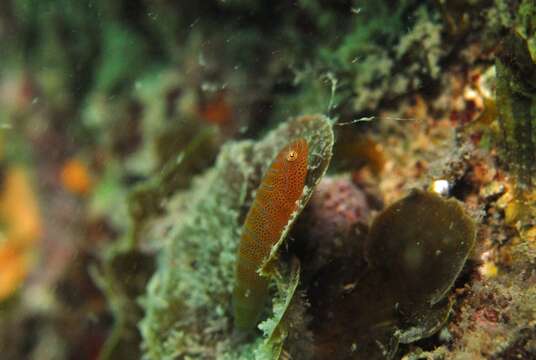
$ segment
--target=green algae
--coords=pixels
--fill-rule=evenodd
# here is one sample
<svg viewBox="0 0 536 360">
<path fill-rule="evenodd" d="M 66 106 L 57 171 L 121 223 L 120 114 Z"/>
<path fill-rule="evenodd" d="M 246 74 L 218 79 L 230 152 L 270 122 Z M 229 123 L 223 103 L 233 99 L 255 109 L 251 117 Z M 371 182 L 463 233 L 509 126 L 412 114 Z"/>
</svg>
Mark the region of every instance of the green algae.
<svg viewBox="0 0 536 360">
<path fill-rule="evenodd" d="M 536 173 L 536 87 L 536 64 L 531 57 L 527 44 L 521 37 L 513 33 L 503 42 L 503 48 L 496 62 L 496 71 L 497 81 L 496 90 L 498 117 L 502 132 L 502 145 L 509 167 L 516 176 L 520 186 L 532 186 Z"/>
<path fill-rule="evenodd" d="M 528 0 L 523 0 L 519 6 L 518 13 L 518 17 L 516 23 L 515 29 L 519 36 L 523 38 L 527 45 L 527 49 L 532 59 L 533 63 L 536 63 L 536 5 L 532 1 Z"/>
<path fill-rule="evenodd" d="M 317 358 L 345 359 L 350 357 L 366 359 L 391 359 L 396 352 L 400 343 L 409 343 L 430 335 L 437 331 L 446 321 L 452 304 L 446 297 L 474 245 L 476 233 L 475 225 L 456 200 L 443 198 L 434 194 L 415 190 L 405 198 L 394 203 L 379 214 L 372 224 L 368 239 L 367 249 L 369 268 L 364 272 L 353 270 L 349 261 L 334 275 L 332 271 L 327 271 L 315 280 L 321 285 L 314 286 L 311 294 L 314 332 Z M 324 299 L 315 300 L 319 296 Z"/>
<path fill-rule="evenodd" d="M 125 235 L 102 253 L 102 262 L 100 266 L 92 269 L 93 278 L 107 297 L 115 322 L 111 333 L 108 337 L 100 357 L 106 359 L 121 356 L 136 358 L 140 356 L 139 346 L 141 337 L 137 328 L 143 313 L 137 300 L 144 292 L 148 281 L 155 269 L 155 252 L 162 247 L 165 242 L 161 233 L 157 231 L 154 238 L 150 232 L 152 219 L 163 214 L 168 199 L 176 192 L 187 187 L 193 175 L 200 172 L 211 164 L 220 145 L 220 139 L 215 128 L 190 119 L 170 127 L 170 131 L 153 130 L 153 139 L 157 142 L 156 149 L 141 149 L 146 153 L 151 152 L 152 163 L 164 162 L 162 169 L 147 181 L 134 187 L 128 194 L 119 182 L 118 165 L 108 167 L 115 172 L 108 171 L 96 187 L 91 202 L 91 212 L 97 215 L 109 213 L 108 217 L 113 221 L 116 228 L 125 230 Z M 178 157 L 172 158 L 165 153 L 178 146 L 160 140 L 162 136 L 173 136 L 180 141 L 177 151 Z M 139 259 L 134 267 L 133 260 L 127 259 Z"/>
<path fill-rule="evenodd" d="M 258 337 L 251 342 L 245 342 L 232 346 L 231 339 L 232 326 L 230 306 L 234 277 L 235 260 L 241 225 L 253 198 L 253 190 L 257 188 L 266 169 L 281 147 L 294 139 L 305 137 L 309 144 L 309 169 L 305 188 L 299 203 L 298 210 L 289 222 L 281 240 L 271 254 L 269 261 L 271 265 L 276 265 L 277 250 L 292 223 L 309 198 L 315 185 L 326 170 L 331 154 L 333 136 L 330 120 L 322 116 L 304 116 L 284 123 L 258 142 L 244 141 L 224 146 L 214 167 L 194 180 L 188 196 L 182 198 L 189 203 L 181 205 L 180 215 L 173 213 L 173 209 L 166 209 L 176 221 L 168 232 L 171 239 L 160 252 L 157 270 L 148 284 L 147 292 L 141 301 L 147 314 L 140 324 L 145 355 L 149 358 L 169 358 L 183 356 L 214 358 L 226 356 L 233 359 L 252 358 L 254 352 L 256 358 L 277 358 L 285 338 L 285 310 L 292 299 L 294 291 L 284 290 L 283 294 L 275 293 L 275 299 L 282 299 L 282 303 L 274 302 L 274 314 L 267 308 L 268 318 L 273 320 L 264 323 L 263 328 L 265 339 Z M 280 283 L 298 284 L 295 271 L 295 275 L 282 276 Z M 273 271 L 276 266 L 270 266 L 270 274 L 278 278 Z"/>
<path fill-rule="evenodd" d="M 533 1 L 524 0 L 514 5 L 502 4 L 501 14 L 509 16 L 501 21 L 500 28 L 505 35 L 502 36 L 495 63 L 496 83 L 496 105 L 500 130 L 498 146 L 502 156 L 504 163 L 517 180 L 518 190 L 529 188 L 533 185 L 536 172 L 536 104 L 536 53 L 536 7 Z"/>
<path fill-rule="evenodd" d="M 142 355 L 139 346 L 141 338 L 136 326 L 142 316 L 142 310 L 136 300 L 144 291 L 150 276 L 154 271 L 155 265 L 153 257 L 134 249 L 109 249 L 103 264 L 100 268 L 93 267 L 89 270 L 95 282 L 106 295 L 111 310 L 115 318 L 114 326 L 106 341 L 98 359 L 129 358 L 138 358 Z"/>
<path fill-rule="evenodd" d="M 95 91 L 107 93 L 116 93 L 135 81 L 139 76 L 140 71 L 143 71 L 147 63 L 148 46 L 141 35 L 120 24 L 113 22 L 105 26 L 102 32 L 102 52 L 95 76 Z M 122 58 L 122 62 L 117 60 Z"/>
<path fill-rule="evenodd" d="M 289 321 L 289 310 L 292 303 L 297 301 L 296 293 L 300 282 L 300 262 L 294 258 L 290 265 L 290 272 L 284 273 L 281 272 L 276 276 L 277 294 L 282 298 L 273 300 L 273 316 L 260 324 L 259 328 L 263 331 L 265 339 L 263 345 L 257 351 L 258 357 L 262 358 L 263 354 L 272 354 L 271 358 L 278 359 L 283 351 L 284 343 L 288 335 Z"/>
<path fill-rule="evenodd" d="M 432 193 L 414 192 L 407 197 L 393 204 L 386 209 L 375 219 L 370 231 L 368 257 L 372 267 L 386 273 L 387 277 L 393 280 L 393 284 L 401 284 L 411 297 L 433 305 L 442 299 L 450 288 L 461 269 L 473 245 L 475 228 L 471 219 L 465 215 L 464 211 L 456 200 L 446 200 Z M 409 302 L 415 301 L 410 298 Z"/>
<path fill-rule="evenodd" d="M 452 49 L 442 42 L 443 25 L 440 20 L 439 12 L 433 7 L 425 5 L 419 6 L 418 2 L 406 0 L 396 2 L 396 5 L 383 2 L 356 2 L 347 10 L 351 14 L 342 34 L 336 34 L 333 38 L 320 42 L 312 59 L 296 61 L 293 87 L 299 90 L 294 94 L 285 94 L 277 98 L 276 115 L 287 115 L 287 111 L 319 111 L 330 113 L 335 109 L 342 109 L 358 114 L 376 110 L 381 103 L 394 100 L 413 90 L 421 88 L 426 84 L 438 82 L 440 75 L 440 63 Z M 335 17 L 333 27 L 338 26 L 339 19 Z"/>
<path fill-rule="evenodd" d="M 133 189 L 129 195 L 128 203 L 130 215 L 133 220 L 132 232 L 135 240 L 138 241 L 145 224 L 153 217 L 162 213 L 165 202 L 173 193 L 188 186 L 192 177 L 200 173 L 207 168 L 214 162 L 219 144 L 217 128 L 210 126 L 203 126 L 197 121 L 186 121 L 164 133 L 158 142 L 163 149 L 160 153 L 175 150 L 176 157 L 169 155 L 160 157 L 163 163 L 162 170 L 149 180 Z M 166 143 L 169 137 L 173 137 L 173 144 Z"/>
</svg>

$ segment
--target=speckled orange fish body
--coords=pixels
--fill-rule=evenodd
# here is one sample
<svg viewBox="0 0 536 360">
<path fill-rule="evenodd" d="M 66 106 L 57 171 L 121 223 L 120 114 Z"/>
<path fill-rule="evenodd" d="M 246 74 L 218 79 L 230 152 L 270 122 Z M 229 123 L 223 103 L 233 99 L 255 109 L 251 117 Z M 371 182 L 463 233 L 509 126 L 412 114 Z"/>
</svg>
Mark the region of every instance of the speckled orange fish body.
<svg viewBox="0 0 536 360">
<path fill-rule="evenodd" d="M 281 150 L 269 168 L 258 189 L 253 203 L 248 213 L 244 224 L 237 257 L 236 276 L 233 298 L 235 328 L 244 331 L 251 330 L 256 324 L 264 305 L 268 289 L 268 279 L 260 276 L 257 271 L 262 264 L 264 259 L 269 255 L 272 247 L 279 239 L 292 214 L 297 209 L 297 202 L 301 195 L 304 187 L 307 171 L 308 144 L 306 140 L 302 138 L 291 143 Z"/>
</svg>

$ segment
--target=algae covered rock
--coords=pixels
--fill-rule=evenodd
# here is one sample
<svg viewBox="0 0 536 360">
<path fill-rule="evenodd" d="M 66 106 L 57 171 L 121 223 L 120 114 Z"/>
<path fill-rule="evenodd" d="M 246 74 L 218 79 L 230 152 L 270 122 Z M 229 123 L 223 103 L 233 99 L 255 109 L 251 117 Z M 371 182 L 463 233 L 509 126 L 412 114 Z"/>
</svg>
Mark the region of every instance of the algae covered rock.
<svg viewBox="0 0 536 360">
<path fill-rule="evenodd" d="M 262 176 L 277 153 L 288 143 L 299 138 L 305 138 L 309 145 L 308 173 L 305 187 L 296 211 L 271 254 L 268 263 L 276 265 L 277 251 L 293 222 L 311 195 L 314 187 L 324 173 L 331 157 L 333 138 L 330 120 L 322 116 L 303 116 L 284 123 L 257 143 L 246 141 L 227 144 L 222 150 L 214 167 L 193 181 L 192 189 L 176 195 L 185 203 L 180 204 L 180 214 L 173 214 L 173 199 L 170 200 L 169 216 L 175 218 L 175 222 L 167 232 L 168 239 L 159 256 L 158 267 L 147 288 L 147 292 L 142 301 L 147 314 L 140 324 L 145 354 L 148 358 L 174 358 L 184 356 L 207 358 L 277 358 L 285 337 L 283 321 L 286 307 L 276 300 L 274 304 L 275 313 L 266 312 L 270 321 L 263 326 L 266 344 L 260 335 L 252 341 L 232 345 L 231 302 L 236 254 L 242 223 L 253 198 L 253 191 L 259 186 Z M 279 283 L 297 284 L 296 271 L 290 271 L 286 275 L 279 273 Z M 278 293 L 276 289 L 275 297 L 290 305 L 293 292 Z"/>
<path fill-rule="evenodd" d="M 534 184 L 536 173 L 536 51 L 535 46 L 536 40 L 536 27 L 535 22 L 536 6 L 530 1 L 523 1 L 519 9 L 519 14 L 516 25 L 511 32 L 503 41 L 496 62 L 496 72 L 497 80 L 496 91 L 498 118 L 502 132 L 502 146 L 510 168 L 516 176 L 520 185 L 529 187 Z"/>
</svg>

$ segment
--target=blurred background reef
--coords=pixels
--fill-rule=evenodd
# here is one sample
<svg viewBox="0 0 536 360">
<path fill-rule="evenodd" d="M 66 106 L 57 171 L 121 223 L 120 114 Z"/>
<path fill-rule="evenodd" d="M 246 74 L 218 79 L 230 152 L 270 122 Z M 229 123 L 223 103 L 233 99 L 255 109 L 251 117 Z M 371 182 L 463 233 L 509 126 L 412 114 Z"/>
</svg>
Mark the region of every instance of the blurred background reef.
<svg viewBox="0 0 536 360">
<path fill-rule="evenodd" d="M 213 0 L 199 1 L 143 0 L 4 0 L 0 2 L 0 348 L 1 359 L 520 359 L 536 358 L 536 16 L 536 5 L 533 0 L 371 1 L 349 0 Z M 280 149 L 296 138 L 307 139 L 309 166 L 305 187 L 296 212 L 261 270 L 272 281 L 259 328 L 243 339 L 234 335 L 231 305 L 237 247 L 243 222 L 265 171 Z"/>
</svg>

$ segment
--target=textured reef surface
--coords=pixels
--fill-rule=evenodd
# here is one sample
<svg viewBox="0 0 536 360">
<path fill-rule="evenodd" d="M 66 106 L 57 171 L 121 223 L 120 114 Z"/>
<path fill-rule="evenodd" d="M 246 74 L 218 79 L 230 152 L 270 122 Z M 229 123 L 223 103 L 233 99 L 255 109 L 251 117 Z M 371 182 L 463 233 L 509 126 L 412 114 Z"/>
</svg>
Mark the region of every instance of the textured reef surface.
<svg viewBox="0 0 536 360">
<path fill-rule="evenodd" d="M 290 220 L 278 243 L 272 249 L 271 258 L 275 258 L 288 229 L 311 195 L 315 185 L 326 169 L 330 159 L 333 140 L 331 124 L 327 118 L 318 116 L 299 118 L 283 125 L 257 144 L 247 141 L 226 146 L 219 155 L 215 168 L 196 180 L 195 193 L 201 189 L 199 194 L 178 194 L 179 198 L 187 202 L 187 209 L 181 209 L 186 205 L 171 200 L 169 205 L 178 206 L 179 211 L 169 209 L 169 216 L 182 219 L 165 231 L 175 234 L 174 239 L 164 246 L 158 269 L 148 285 L 148 292 L 143 301 L 146 311 L 146 318 L 140 323 L 148 355 L 155 358 L 164 356 L 171 352 L 221 355 L 226 354 L 230 359 L 239 357 L 238 353 L 254 351 L 256 345 L 250 345 L 247 350 L 231 346 L 231 296 L 234 283 L 236 255 L 241 225 L 245 216 L 244 212 L 252 203 L 252 190 L 258 188 L 262 175 L 279 150 L 295 139 L 304 138 L 309 144 L 309 169 L 304 190 L 296 211 Z M 270 335 L 281 320 L 270 319 L 272 323 L 266 326 L 265 332 Z M 274 309 L 271 317 L 281 317 L 280 309 Z M 273 342 L 281 342 L 285 337 L 281 335 Z M 265 268 L 270 266 L 271 259 L 266 259 Z M 292 297 L 283 292 L 279 297 Z"/>
<path fill-rule="evenodd" d="M 533 0 L 371 1 L 345 0 L 202 1 L 8 0 L 0 2 L 0 301 L 0 351 L 2 359 L 160 359 L 289 360 L 400 359 L 409 360 L 536 359 L 536 6 Z M 285 192 L 286 174 L 277 174 L 278 191 L 262 183 L 289 145 L 307 143 L 306 173 L 296 193 Z M 239 243 L 245 238 L 271 238 L 254 262 L 240 256 Z M 248 267 L 247 276 L 264 285 L 259 301 L 237 277 L 239 266 Z M 243 303 L 254 303 L 258 321 L 237 306 L 232 293 L 240 289 Z M 240 317 L 249 318 L 247 331 L 238 324 Z M 244 226 L 251 211 L 256 225 Z M 271 236 L 247 234 L 252 229 Z"/>
</svg>

